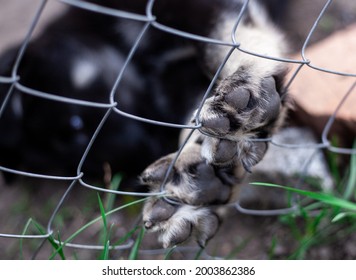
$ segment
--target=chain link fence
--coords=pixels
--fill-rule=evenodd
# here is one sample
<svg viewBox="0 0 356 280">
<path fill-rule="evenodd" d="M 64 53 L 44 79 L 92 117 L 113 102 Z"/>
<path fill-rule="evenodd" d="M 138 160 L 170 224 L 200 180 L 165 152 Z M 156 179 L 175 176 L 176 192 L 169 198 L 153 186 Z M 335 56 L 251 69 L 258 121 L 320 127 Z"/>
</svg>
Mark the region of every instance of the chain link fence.
<svg viewBox="0 0 356 280">
<path fill-rule="evenodd" d="M 101 103 L 64 97 L 48 92 L 42 92 L 21 84 L 21 79 L 18 75 L 18 69 L 36 27 L 47 5 L 48 0 L 42 0 L 24 38 L 12 69 L 11 76 L 0 76 L 0 84 L 8 84 L 10 89 L 6 94 L 0 109 L 0 118 L 6 108 L 15 88 L 23 94 L 62 103 L 103 109 L 105 113 L 94 133 L 77 167 L 77 173 L 72 176 L 54 176 L 47 174 L 40 174 L 11 169 L 5 166 L 0 166 L 2 172 L 11 173 L 21 176 L 35 178 L 48 181 L 61 181 L 67 185 L 66 191 L 58 201 L 48 220 L 47 225 L 41 234 L 12 233 L 0 231 L 0 238 L 9 238 L 22 240 L 29 239 L 37 239 L 45 241 L 50 238 L 55 244 L 61 244 L 62 240 L 55 239 L 56 233 L 54 221 L 66 199 L 70 197 L 75 186 L 81 186 L 83 191 L 88 189 L 103 193 L 108 193 L 120 196 L 127 196 L 137 198 L 136 203 L 141 203 L 149 195 L 164 195 L 164 183 L 161 192 L 156 193 L 120 191 L 90 184 L 84 180 L 82 168 L 93 145 L 110 115 L 117 114 L 129 119 L 139 122 L 144 122 L 158 126 L 164 126 L 179 129 L 188 129 L 192 131 L 180 148 L 180 152 L 194 130 L 199 129 L 201 125 L 197 117 L 195 125 L 165 122 L 141 117 L 120 110 L 114 94 L 124 78 L 124 74 L 133 57 L 142 43 L 147 30 L 154 28 L 181 37 L 207 44 L 216 44 L 230 47 L 230 51 L 221 64 L 200 103 L 199 112 L 212 89 L 219 74 L 232 52 L 238 51 L 270 60 L 276 60 L 296 66 L 294 71 L 286 85 L 286 89 L 290 86 L 302 68 L 307 67 L 334 75 L 356 78 L 356 72 L 346 73 L 320 67 L 308 58 L 307 48 L 319 23 L 332 1 L 327 1 L 315 21 L 306 38 L 300 51 L 301 59 L 297 60 L 284 57 L 271 57 L 258 53 L 251 52 L 238 42 L 234 35 L 230 42 L 219 41 L 212 38 L 204 37 L 178 30 L 160 23 L 160 19 L 155 17 L 152 11 L 154 0 L 148 0 L 145 14 L 134 14 L 97 5 L 78 0 L 58 0 L 60 2 L 83 9 L 109 16 L 143 22 L 144 24 L 126 58 L 123 66 L 112 87 L 108 103 Z M 339 111 L 346 102 L 351 94 L 355 94 L 356 80 L 353 84 L 340 98 L 340 103 L 335 105 L 335 110 L 325 126 L 319 143 L 311 144 L 292 145 L 276 141 L 273 137 L 269 139 L 260 139 L 282 148 L 289 149 L 302 148 L 316 150 L 327 150 L 339 154 L 355 154 L 356 150 L 334 146 L 329 139 L 329 132 L 334 123 Z M 251 215 L 281 215 L 295 211 L 295 206 L 285 209 L 263 210 L 245 209 L 238 202 L 235 207 L 240 212 Z M 103 246 L 97 245 L 73 243 L 67 241 L 64 246 L 80 249 L 103 250 Z M 130 238 L 118 246 L 110 246 L 110 250 L 130 250 L 134 244 L 134 240 Z M 236 11 L 237 17 L 235 28 L 236 29 L 240 20 L 249 1 L 246 0 L 241 11 Z M 146 255 L 159 254 L 161 250 L 147 251 Z M 117 212 L 126 208 L 126 204 L 117 208 L 111 212 Z M 90 226 L 102 218 L 91 221 Z M 305 171 L 301 170 L 301 179 Z M 179 250 L 188 250 L 183 247 Z M 234 29 L 230 33 L 235 34 Z M 307 169 L 307 162 L 304 169 Z"/>
</svg>

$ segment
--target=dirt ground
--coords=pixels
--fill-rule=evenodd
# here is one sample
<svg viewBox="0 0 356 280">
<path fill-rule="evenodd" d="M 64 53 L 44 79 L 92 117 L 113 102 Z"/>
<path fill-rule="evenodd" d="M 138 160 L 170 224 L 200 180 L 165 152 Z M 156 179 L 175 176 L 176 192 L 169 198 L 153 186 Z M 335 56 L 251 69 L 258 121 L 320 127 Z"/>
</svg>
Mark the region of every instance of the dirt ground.
<svg viewBox="0 0 356 280">
<path fill-rule="evenodd" d="M 223 224 L 216 237 L 210 243 L 206 251 L 202 254 L 202 258 L 209 258 L 213 256 L 230 257 L 236 259 L 266 259 L 270 258 L 281 259 L 290 257 L 298 244 L 291 234 L 291 228 L 278 217 L 255 216 L 242 214 L 232 207 L 228 214 L 227 222 Z M 33 217 L 45 227 L 56 204 L 60 199 L 68 186 L 63 184 L 36 180 L 29 182 L 19 182 L 11 186 L 7 186 L 0 179 L 0 233 L 7 233 L 20 234 L 24 231 L 29 218 Z M 24 38 L 40 0 L 0 0 L 0 53 L 13 44 Z M 56 221 L 56 228 L 65 232 L 61 239 L 65 238 L 91 219 L 99 215 L 96 193 L 78 186 L 70 195 L 60 216 Z M 293 50 L 299 51 L 312 25 L 326 1 L 322 0 L 299 0 L 291 2 L 285 25 L 286 33 L 290 39 Z M 341 0 L 333 2 L 312 38 L 311 44 L 344 27 L 356 21 L 356 1 L 350 0 Z M 303 258 L 312 259 L 356 259 L 356 234 L 350 234 L 342 238 L 314 245 Z M 47 243 L 41 247 L 41 241 L 35 239 L 23 240 L 23 249 L 21 249 L 21 238 L 0 238 L 0 259 L 20 259 L 22 253 L 24 258 L 48 258 L 52 249 Z M 131 229 L 136 220 L 141 205 L 113 216 L 109 221 L 121 226 L 123 234 Z M 37 32 L 49 21 L 65 10 L 65 5 L 53 1 L 49 1 Z M 140 258 L 151 259 L 162 258 L 161 251 L 149 251 L 159 248 L 153 241 L 152 235 L 145 235 L 142 248 L 147 249 L 141 253 Z M 98 223 L 82 234 L 77 242 L 88 244 L 97 244 L 101 226 Z M 198 249 L 194 246 L 187 246 L 176 250 L 171 258 L 184 259 L 192 259 L 197 253 Z M 99 252 L 85 249 L 74 250 L 68 249 L 70 258 L 86 259 L 98 257 Z M 127 258 L 127 252 L 112 252 L 112 258 Z M 123 202 L 121 198 L 116 201 L 115 206 Z M 30 225 L 28 231 L 37 232 Z"/>
</svg>

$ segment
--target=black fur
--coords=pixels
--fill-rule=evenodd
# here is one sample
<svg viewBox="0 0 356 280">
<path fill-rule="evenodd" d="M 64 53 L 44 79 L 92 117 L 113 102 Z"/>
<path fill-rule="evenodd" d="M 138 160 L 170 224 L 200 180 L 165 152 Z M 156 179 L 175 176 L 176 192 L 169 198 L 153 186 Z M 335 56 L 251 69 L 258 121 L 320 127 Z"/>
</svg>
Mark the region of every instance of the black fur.
<svg viewBox="0 0 356 280">
<path fill-rule="evenodd" d="M 141 172 L 141 183 L 150 187 L 151 192 L 165 191 L 165 195 L 181 205 L 173 204 L 161 197 L 149 196 L 143 208 L 143 224 L 149 231 L 158 231 L 163 247 L 175 246 L 193 236 L 202 248 L 214 236 L 222 219 L 220 207 L 235 199 L 245 174 L 262 159 L 267 149 L 267 143 L 253 141 L 257 138 L 268 138 L 281 123 L 286 111 L 286 101 L 282 87 L 286 67 L 240 54 L 229 59 L 210 97 L 205 102 L 198 118 L 202 125 L 192 136 L 178 157 L 176 151 L 181 130 L 141 122 L 123 116 L 112 109 L 87 106 L 37 97 L 0 83 L 0 100 L 6 107 L 0 119 L 0 166 L 39 173 L 72 176 L 77 175 L 77 168 L 92 136 L 106 113 L 110 113 L 98 135 L 80 171 L 84 173 L 84 181 L 103 178 L 104 165 L 109 164 L 113 173 L 122 172 L 126 179 L 121 187 L 130 186 Z M 30 43 L 16 73 L 12 73 L 19 46 L 15 46 L 0 57 L 0 75 L 7 77 L 18 76 L 20 85 L 55 96 L 106 104 L 110 104 L 110 97 L 115 81 L 136 38 L 144 26 L 143 22 L 109 16 L 71 7 L 65 14 L 46 28 L 41 36 Z M 118 111 L 153 120 L 183 124 L 196 121 L 194 114 L 226 49 L 166 33 L 151 26 L 145 34 L 114 93 L 114 100 Z M 228 39 L 244 0 L 156 0 L 152 12 L 158 23 L 200 36 Z M 278 32 L 254 3 L 248 7 L 241 24 L 241 43 L 263 52 L 270 46 L 273 54 L 282 55 L 286 47 Z M 91 0 L 90 2 L 138 14 L 145 15 L 147 0 Z M 270 15 L 278 22 L 286 1 L 267 0 L 259 2 L 267 5 Z M 11 180 L 11 173 L 5 173 L 6 179 Z"/>
<path fill-rule="evenodd" d="M 68 12 L 47 27 L 39 38 L 31 42 L 21 62 L 17 73 L 20 84 L 44 92 L 80 100 L 108 103 L 111 89 L 133 42 L 127 39 L 134 37 L 143 23 L 100 14 L 73 7 Z M 79 162 L 94 132 L 106 110 L 48 100 L 22 93 L 15 88 L 0 120 L 0 166 L 40 173 L 74 176 Z M 185 39 L 150 28 L 144 38 L 115 94 L 115 99 L 120 110 L 143 117 L 161 121 L 184 124 L 200 100 L 209 83 L 204 64 L 199 42 Z M 101 180 L 104 163 L 108 162 L 114 172 L 123 172 L 127 179 L 134 178 L 152 161 L 176 149 L 180 130 L 147 124 L 132 120 L 111 112 L 108 120 L 99 134 L 82 169 L 86 176 Z M 239 9 L 241 5 L 240 1 L 202 0 L 186 0 L 168 1 L 160 0 L 155 3 L 153 13 L 160 23 L 198 35 L 208 36 L 217 16 L 222 10 L 234 8 Z M 75 59 L 88 59 L 89 56 L 101 71 L 90 84 L 80 88 L 72 83 L 71 73 Z M 146 0 L 106 1 L 93 0 L 89 2 L 140 14 L 145 14 Z M 10 77 L 19 47 L 18 44 L 0 56 L 0 76 Z M 0 84 L 0 102 L 4 102 L 9 86 L 5 84 Z M 265 1 L 277 15 L 274 1 Z M 181 49 L 187 49 L 187 55 L 175 56 Z M 6 178 L 11 180 L 11 174 L 6 172 Z M 135 29 L 125 28 L 133 24 Z M 116 59 L 110 60 L 113 55 Z"/>
</svg>

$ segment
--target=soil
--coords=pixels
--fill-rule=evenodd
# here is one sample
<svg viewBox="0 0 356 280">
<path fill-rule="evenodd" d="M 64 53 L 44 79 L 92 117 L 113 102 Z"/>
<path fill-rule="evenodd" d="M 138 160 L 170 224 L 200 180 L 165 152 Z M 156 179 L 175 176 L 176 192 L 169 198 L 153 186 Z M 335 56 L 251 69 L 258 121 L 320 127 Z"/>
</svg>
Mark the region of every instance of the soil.
<svg viewBox="0 0 356 280">
<path fill-rule="evenodd" d="M 311 243 L 309 249 L 297 256 L 295 253 L 302 242 L 288 220 L 274 216 L 257 216 L 242 214 L 232 206 L 225 221 L 222 225 L 217 235 L 209 244 L 206 250 L 201 254 L 201 258 L 266 259 L 283 259 L 300 257 L 306 259 L 356 259 L 356 233 L 348 232 L 346 225 L 336 227 L 329 232 L 317 239 L 316 243 Z M 18 182 L 14 185 L 8 186 L 0 179 L 0 232 L 18 234 L 24 231 L 38 234 L 38 230 L 31 224 L 28 228 L 24 227 L 31 217 L 44 226 L 48 223 L 50 216 L 69 184 L 36 180 Z M 59 230 L 62 241 L 91 219 L 100 215 L 96 193 L 78 185 L 70 194 L 59 216 L 55 221 L 55 235 Z M 0 52 L 24 37 L 33 15 L 40 1 L 36 0 L 26 1 L 16 0 L 10 1 L 0 0 Z M 291 2 L 285 25 L 293 50 L 299 51 L 312 25 L 326 1 L 322 0 L 300 0 Z M 346 0 L 333 1 L 311 39 L 311 44 L 356 21 L 356 1 Z M 0 259 L 13 259 L 28 258 L 47 259 L 53 249 L 47 241 L 43 246 L 40 239 L 0 238 Z M 130 208 L 126 211 L 117 213 L 108 219 L 109 223 L 117 224 L 116 232 L 121 237 L 132 228 L 136 221 L 140 210 L 140 205 Z M 164 255 L 150 233 L 143 238 L 142 249 L 139 258 L 150 259 L 161 259 Z M 89 244 L 99 244 L 101 224 L 97 223 L 81 234 L 73 242 Z M 49 0 L 49 5 L 41 21 L 40 28 L 36 28 L 37 33 L 44 24 L 64 11 L 64 5 Z M 171 258 L 178 259 L 193 259 L 200 250 L 193 244 L 178 248 L 172 253 Z M 69 249 L 65 248 L 67 258 L 89 259 L 98 258 L 100 252 L 86 249 Z M 129 251 L 113 251 L 111 258 L 127 258 Z M 295 218 L 296 227 L 304 232 L 306 219 Z M 116 207 L 126 202 L 126 197 L 119 197 L 115 203 Z M 254 202 L 249 207 L 261 207 L 260 203 Z M 267 205 L 273 208 L 277 205 Z"/>
</svg>

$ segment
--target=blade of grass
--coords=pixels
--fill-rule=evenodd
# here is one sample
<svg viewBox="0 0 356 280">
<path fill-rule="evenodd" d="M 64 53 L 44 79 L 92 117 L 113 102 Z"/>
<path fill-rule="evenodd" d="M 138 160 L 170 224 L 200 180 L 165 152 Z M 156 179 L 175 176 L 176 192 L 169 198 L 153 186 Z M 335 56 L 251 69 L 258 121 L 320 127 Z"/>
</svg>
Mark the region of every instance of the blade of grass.
<svg viewBox="0 0 356 280">
<path fill-rule="evenodd" d="M 293 260 L 300 260 L 305 259 L 305 256 L 309 248 L 313 245 L 314 239 L 309 239 L 302 239 L 299 245 L 296 249 L 288 258 L 288 259 Z"/>
<path fill-rule="evenodd" d="M 310 225 L 311 234 L 315 234 L 313 233 L 317 232 L 319 226 L 325 217 L 327 217 L 327 211 L 326 209 L 322 209 L 319 214 L 311 220 L 311 227 Z"/>
<path fill-rule="evenodd" d="M 110 243 L 110 239 L 109 241 L 108 239 L 104 245 L 104 248 L 102 253 L 99 258 L 101 260 L 108 260 L 109 258 Z"/>
<path fill-rule="evenodd" d="M 113 207 L 115 200 L 116 194 L 112 193 L 107 193 L 106 195 L 105 204 L 105 208 L 109 211 L 113 209 Z M 118 191 L 116 190 L 118 190 L 122 180 L 122 175 L 120 174 L 115 174 L 113 178 L 112 179 L 110 186 L 110 190 Z"/>
<path fill-rule="evenodd" d="M 97 193 L 98 202 L 101 216 L 103 222 L 103 226 L 99 236 L 99 243 L 104 243 L 105 245 L 108 239 L 108 233 L 107 229 L 108 229 L 107 225 L 107 221 L 104 207 L 101 199 L 99 193 Z"/>
<path fill-rule="evenodd" d="M 355 211 L 356 211 L 356 204 L 347 200 L 336 197 L 330 194 L 318 192 L 314 192 L 302 190 L 275 184 L 263 183 L 257 182 L 253 182 L 255 183 L 250 183 L 251 185 L 260 186 L 279 188 L 289 191 L 297 193 L 308 197 L 322 202 L 330 205 L 340 207 L 348 210 Z"/>
<path fill-rule="evenodd" d="M 137 260 L 139 249 L 140 246 L 142 242 L 143 236 L 144 238 L 145 229 L 146 228 L 142 227 L 136 240 L 134 245 L 133 246 L 129 256 L 129 260 Z"/>
<path fill-rule="evenodd" d="M 114 227 L 114 224 L 112 224 L 111 223 L 110 228 L 107 232 L 106 237 L 104 241 L 103 250 L 101 254 L 100 255 L 99 259 L 104 260 L 108 260 L 108 252 L 106 251 L 110 250 L 110 238 L 112 232 Z M 108 245 L 109 247 L 107 247 Z"/>
<path fill-rule="evenodd" d="M 29 227 L 32 222 L 32 218 L 29 218 L 25 225 L 24 230 L 23 229 L 22 235 L 25 235 Z M 19 242 L 20 242 L 20 259 L 23 259 L 23 240 L 25 239 L 21 238 Z"/>
<path fill-rule="evenodd" d="M 59 248 L 51 255 L 50 259 L 53 259 L 60 249 L 64 247 L 65 245 L 71 241 L 77 236 L 92 225 L 99 221 L 99 220 L 103 218 L 101 216 L 92 220 L 83 226 L 75 232 L 63 242 Z M 132 202 L 128 204 L 123 205 L 112 210 L 107 212 L 105 215 L 107 216 L 112 214 L 123 209 L 131 206 L 132 205 L 138 204 L 143 202 L 148 199 L 147 198 L 143 198 Z"/>
<path fill-rule="evenodd" d="M 33 224 L 39 232 L 42 235 L 46 235 L 47 233 L 45 229 L 41 225 L 31 218 L 27 221 L 22 234 L 25 235 L 30 225 Z M 47 239 L 55 250 L 56 250 L 60 247 L 59 246 L 55 241 L 53 237 L 53 236 L 50 235 Z M 20 241 L 20 258 L 23 259 L 23 238 L 21 238 Z M 66 259 L 64 253 L 62 249 L 57 252 L 64 261 Z M 58 233 L 58 239 L 60 243 L 59 235 Z"/>
<path fill-rule="evenodd" d="M 267 251 L 268 259 L 271 260 L 272 260 L 275 254 L 275 250 L 277 246 L 277 240 L 276 236 L 273 236 L 271 242 L 271 244 L 268 250 Z"/>
<path fill-rule="evenodd" d="M 61 256 L 62 260 L 65 260 L 66 259 L 62 248 L 62 249 L 59 251 L 60 256 Z M 61 238 L 60 238 L 60 235 L 59 232 L 57 233 L 57 240 L 58 240 L 59 244 L 62 244 Z M 52 238 L 52 241 L 51 243 L 53 247 L 53 244 L 56 244 L 56 246 L 54 248 L 58 248 L 59 245 L 55 242 L 55 240 Z M 53 244 L 52 243 L 53 242 Z"/>
<path fill-rule="evenodd" d="M 100 211 L 103 222 L 104 229 L 105 231 L 105 236 L 107 232 L 107 222 L 105 210 L 101 199 L 99 193 L 97 193 L 97 195 Z"/>
<path fill-rule="evenodd" d="M 352 196 L 353 193 L 356 200 L 356 154 L 352 154 L 351 156 L 350 163 L 350 169 L 348 179 L 345 190 L 344 197 L 346 199 L 350 199 Z M 356 142 L 355 140 L 353 147 L 353 149 L 356 149 Z"/>
<path fill-rule="evenodd" d="M 290 229 L 292 235 L 295 239 L 299 241 L 302 239 L 303 233 L 302 233 L 300 228 L 297 223 L 297 221 L 294 214 L 286 214 L 288 215 L 284 215 L 279 218 L 280 222 L 287 225 Z"/>
<path fill-rule="evenodd" d="M 164 260 L 169 260 L 172 255 L 177 247 L 178 246 L 174 246 L 166 250 L 164 257 Z"/>
<path fill-rule="evenodd" d="M 59 245 L 62 244 L 60 240 L 59 238 L 57 243 L 51 234 L 47 239 L 50 243 L 53 248 L 54 248 L 55 252 L 57 252 L 60 256 L 62 260 L 64 260 L 66 259 L 63 251 L 63 246 Z M 34 225 L 42 235 L 46 234 L 46 232 L 45 230 L 41 225 L 34 221 L 32 221 Z M 58 235 L 59 237 L 59 234 Z"/>
<path fill-rule="evenodd" d="M 332 220 L 332 222 L 337 222 L 342 219 L 348 217 L 356 218 L 356 213 L 352 212 L 344 212 L 337 214 Z"/>
</svg>

